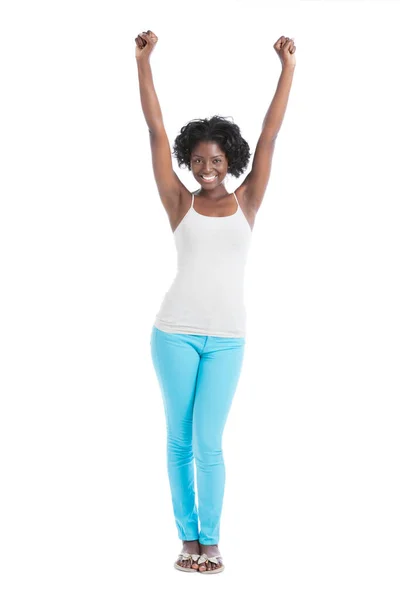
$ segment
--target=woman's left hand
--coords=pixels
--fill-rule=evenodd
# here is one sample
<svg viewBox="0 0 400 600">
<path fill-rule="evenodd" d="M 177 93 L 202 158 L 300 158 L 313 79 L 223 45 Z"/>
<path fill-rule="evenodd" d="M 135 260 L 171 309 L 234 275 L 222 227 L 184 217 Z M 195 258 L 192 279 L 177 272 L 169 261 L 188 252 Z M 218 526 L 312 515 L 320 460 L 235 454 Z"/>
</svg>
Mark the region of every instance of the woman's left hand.
<svg viewBox="0 0 400 600">
<path fill-rule="evenodd" d="M 295 67 L 296 63 L 295 55 L 296 47 L 294 44 L 294 40 L 285 36 L 281 36 L 274 45 L 274 49 L 275 49 L 281 61 L 282 67 L 283 68 L 286 66 L 290 66 Z"/>
</svg>

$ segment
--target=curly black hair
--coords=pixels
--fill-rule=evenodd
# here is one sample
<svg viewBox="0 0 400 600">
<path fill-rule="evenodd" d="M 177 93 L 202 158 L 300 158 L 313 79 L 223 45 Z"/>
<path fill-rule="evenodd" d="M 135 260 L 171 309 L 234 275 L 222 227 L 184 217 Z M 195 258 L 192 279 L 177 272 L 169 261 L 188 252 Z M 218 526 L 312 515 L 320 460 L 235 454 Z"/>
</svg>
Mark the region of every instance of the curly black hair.
<svg viewBox="0 0 400 600">
<path fill-rule="evenodd" d="M 216 115 L 208 119 L 195 119 L 189 122 L 180 129 L 180 133 L 175 139 L 172 153 L 177 159 L 179 168 L 184 163 L 191 171 L 191 153 L 199 141 L 211 141 L 217 143 L 225 154 L 228 162 L 228 172 L 237 178 L 246 170 L 251 155 L 249 145 L 242 137 L 238 125 L 221 116 Z"/>
</svg>

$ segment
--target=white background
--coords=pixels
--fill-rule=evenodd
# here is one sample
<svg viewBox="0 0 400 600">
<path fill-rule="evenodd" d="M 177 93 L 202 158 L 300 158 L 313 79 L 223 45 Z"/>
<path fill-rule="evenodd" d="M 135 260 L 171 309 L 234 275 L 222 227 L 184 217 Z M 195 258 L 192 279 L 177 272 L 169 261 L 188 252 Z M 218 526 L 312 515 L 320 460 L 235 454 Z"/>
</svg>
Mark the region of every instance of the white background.
<svg viewBox="0 0 400 600">
<path fill-rule="evenodd" d="M 0 591 L 3 599 L 75 599 L 220 598 L 222 594 L 278 600 L 398 599 L 400 591 L 399 380 L 400 337 L 399 240 L 399 2 L 285 2 L 264 4 L 256 1 L 180 2 L 80 2 L 16 2 L 1 11 L 1 307 L 1 574 Z M 248 329 L 243 371 L 224 433 L 226 484 L 219 547 L 227 569 L 216 578 L 191 577 L 172 568 L 181 547 L 174 522 L 166 466 L 166 433 L 162 401 L 149 350 L 153 319 L 175 274 L 176 254 L 172 232 L 154 180 L 147 127 L 141 108 L 133 39 L 149 28 L 160 38 L 151 58 L 154 81 L 170 143 L 189 119 L 231 115 L 254 152 L 263 119 L 275 92 L 282 66 L 272 46 L 281 35 L 295 38 L 297 64 L 285 118 L 276 143 L 270 181 L 256 221 L 246 274 Z M 177 166 L 173 166 L 190 191 L 199 187 L 189 171 Z M 227 181 L 228 192 L 236 189 L 247 173 Z"/>
</svg>

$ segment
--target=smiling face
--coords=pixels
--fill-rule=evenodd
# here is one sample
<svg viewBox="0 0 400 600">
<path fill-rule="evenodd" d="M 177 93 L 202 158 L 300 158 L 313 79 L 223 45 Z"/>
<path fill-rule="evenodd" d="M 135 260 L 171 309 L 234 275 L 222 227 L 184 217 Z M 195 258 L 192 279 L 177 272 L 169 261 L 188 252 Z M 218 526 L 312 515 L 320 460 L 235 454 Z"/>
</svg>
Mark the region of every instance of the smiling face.
<svg viewBox="0 0 400 600">
<path fill-rule="evenodd" d="M 197 144 L 192 151 L 191 160 L 191 166 L 192 172 L 197 181 L 206 189 L 210 189 L 222 183 L 227 173 L 228 167 L 228 162 L 225 154 L 217 143 L 202 141 Z"/>
</svg>

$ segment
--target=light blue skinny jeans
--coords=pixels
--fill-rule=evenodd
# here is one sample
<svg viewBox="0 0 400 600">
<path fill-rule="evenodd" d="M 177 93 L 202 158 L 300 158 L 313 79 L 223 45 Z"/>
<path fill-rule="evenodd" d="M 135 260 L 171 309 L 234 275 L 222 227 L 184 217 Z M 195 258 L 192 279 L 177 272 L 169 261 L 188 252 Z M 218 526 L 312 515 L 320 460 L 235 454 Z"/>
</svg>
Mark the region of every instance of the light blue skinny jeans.
<svg viewBox="0 0 400 600">
<path fill-rule="evenodd" d="M 163 400 L 167 431 L 167 466 L 175 520 L 180 540 L 196 540 L 205 545 L 218 544 L 225 483 L 225 468 L 222 449 L 222 439 L 223 431 L 240 376 L 245 346 L 245 337 L 235 338 L 173 333 L 164 332 L 153 326 L 151 337 L 151 353 Z M 196 478 L 198 498 L 198 510 L 195 499 L 194 472 L 194 460 L 196 465 Z"/>
</svg>

